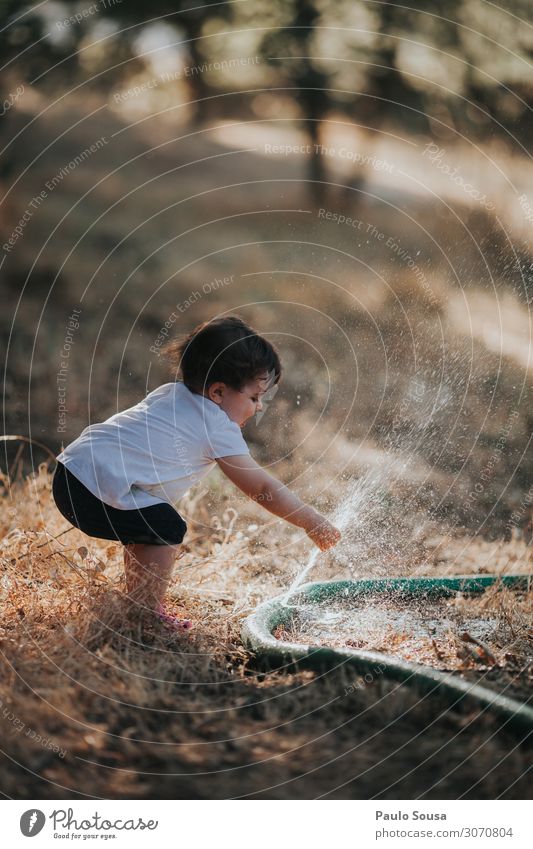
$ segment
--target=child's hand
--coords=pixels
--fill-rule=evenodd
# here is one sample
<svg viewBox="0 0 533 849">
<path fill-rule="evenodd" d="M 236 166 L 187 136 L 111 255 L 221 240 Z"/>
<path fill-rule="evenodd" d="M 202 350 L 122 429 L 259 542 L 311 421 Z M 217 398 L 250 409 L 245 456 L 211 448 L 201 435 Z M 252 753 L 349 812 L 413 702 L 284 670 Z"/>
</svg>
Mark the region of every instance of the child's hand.
<svg viewBox="0 0 533 849">
<path fill-rule="evenodd" d="M 339 541 L 341 537 L 341 532 L 328 520 L 321 516 L 320 521 L 312 527 L 308 528 L 306 532 L 309 537 L 318 547 L 322 552 L 336 545 Z"/>
</svg>

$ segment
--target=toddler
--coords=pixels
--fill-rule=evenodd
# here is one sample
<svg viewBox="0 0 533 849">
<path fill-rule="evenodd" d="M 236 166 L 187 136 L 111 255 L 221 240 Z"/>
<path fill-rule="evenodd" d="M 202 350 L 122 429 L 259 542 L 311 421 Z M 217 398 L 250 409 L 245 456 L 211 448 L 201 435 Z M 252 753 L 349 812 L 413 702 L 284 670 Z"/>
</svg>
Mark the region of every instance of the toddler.
<svg viewBox="0 0 533 849">
<path fill-rule="evenodd" d="M 134 607 L 154 614 L 173 629 L 186 631 L 191 625 L 190 620 L 180 620 L 165 612 L 162 603 L 187 525 L 173 506 L 188 489 L 217 465 L 237 487 L 272 513 L 304 530 L 322 551 L 338 543 L 341 531 L 253 461 L 240 429 L 262 408 L 262 398 L 281 378 L 281 366 L 277 350 L 236 315 L 207 321 L 194 329 L 185 339 L 172 341 L 162 350 L 176 377 L 180 371 L 182 379 L 159 386 L 136 405 L 88 427 L 58 455 L 53 482 L 53 497 L 64 518 L 90 536 L 121 541 L 123 545 L 127 594 Z"/>
</svg>

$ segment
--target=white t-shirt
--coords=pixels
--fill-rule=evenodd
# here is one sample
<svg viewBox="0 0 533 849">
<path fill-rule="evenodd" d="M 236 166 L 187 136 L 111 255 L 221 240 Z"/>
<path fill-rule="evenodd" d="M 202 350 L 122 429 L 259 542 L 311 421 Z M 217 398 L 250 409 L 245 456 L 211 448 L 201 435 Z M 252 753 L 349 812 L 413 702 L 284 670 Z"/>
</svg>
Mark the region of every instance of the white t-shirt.
<svg viewBox="0 0 533 849">
<path fill-rule="evenodd" d="M 97 497 L 109 505 L 121 509 L 137 509 L 164 501 L 174 505 L 190 487 L 214 468 L 217 457 L 248 454 L 249 450 L 240 429 L 217 404 L 202 395 L 191 392 L 181 381 L 161 385 L 135 406 L 113 415 L 104 422 L 91 425 L 84 429 L 78 438 L 68 445 L 56 458 Z"/>
</svg>

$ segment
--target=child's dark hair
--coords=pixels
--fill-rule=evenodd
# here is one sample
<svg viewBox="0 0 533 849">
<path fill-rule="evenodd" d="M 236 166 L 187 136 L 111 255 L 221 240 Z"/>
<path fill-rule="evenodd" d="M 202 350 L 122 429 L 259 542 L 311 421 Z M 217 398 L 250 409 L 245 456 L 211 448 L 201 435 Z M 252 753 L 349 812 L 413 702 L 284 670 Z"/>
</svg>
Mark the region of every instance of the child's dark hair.
<svg viewBox="0 0 533 849">
<path fill-rule="evenodd" d="M 274 346 L 255 331 L 236 315 L 231 315 L 204 322 L 193 329 L 185 338 L 172 340 L 163 347 L 162 355 L 172 368 L 174 380 L 180 371 L 185 385 L 192 391 L 202 394 L 212 383 L 220 381 L 235 389 L 239 390 L 265 372 L 269 374 L 271 386 L 279 381 L 282 369 L 279 356 Z"/>
</svg>

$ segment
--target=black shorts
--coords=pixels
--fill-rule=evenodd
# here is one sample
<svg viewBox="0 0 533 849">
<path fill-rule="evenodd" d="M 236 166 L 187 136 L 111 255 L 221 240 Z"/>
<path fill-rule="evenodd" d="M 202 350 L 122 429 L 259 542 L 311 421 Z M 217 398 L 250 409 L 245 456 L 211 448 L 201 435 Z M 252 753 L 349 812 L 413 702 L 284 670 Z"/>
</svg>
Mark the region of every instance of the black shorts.
<svg viewBox="0 0 533 849">
<path fill-rule="evenodd" d="M 106 504 L 91 493 L 62 463 L 58 462 L 54 475 L 52 489 L 54 500 L 59 510 L 66 519 L 88 535 L 103 539 L 118 540 L 124 544 L 176 545 L 181 543 L 187 530 L 187 525 L 177 511 L 167 502 L 163 502 L 139 509 L 128 510 L 118 509 Z"/>
</svg>

